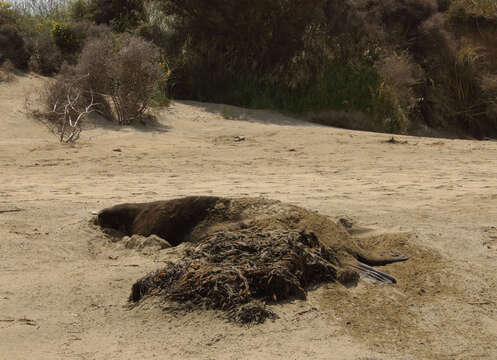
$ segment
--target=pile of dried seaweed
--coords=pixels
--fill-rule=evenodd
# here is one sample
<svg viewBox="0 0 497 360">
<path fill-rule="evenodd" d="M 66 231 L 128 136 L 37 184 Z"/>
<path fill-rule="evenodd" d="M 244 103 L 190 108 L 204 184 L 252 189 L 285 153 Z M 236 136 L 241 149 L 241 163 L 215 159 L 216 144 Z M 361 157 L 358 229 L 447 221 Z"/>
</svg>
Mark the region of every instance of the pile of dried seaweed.
<svg viewBox="0 0 497 360">
<path fill-rule="evenodd" d="M 136 302 L 148 295 L 163 296 L 166 301 L 175 303 L 179 306 L 224 310 L 228 319 L 240 323 L 263 322 L 267 317 L 271 318 L 275 315 L 264 307 L 264 301 L 278 301 L 294 297 L 306 299 L 306 287 L 321 282 L 334 282 L 337 278 L 337 261 L 332 250 L 321 245 L 315 235 L 311 233 L 280 229 L 271 231 L 249 228 L 235 231 L 220 231 L 206 236 L 200 244 L 187 252 L 179 262 L 167 264 L 165 268 L 150 274 L 139 280 L 133 285 L 130 301 Z"/>
</svg>

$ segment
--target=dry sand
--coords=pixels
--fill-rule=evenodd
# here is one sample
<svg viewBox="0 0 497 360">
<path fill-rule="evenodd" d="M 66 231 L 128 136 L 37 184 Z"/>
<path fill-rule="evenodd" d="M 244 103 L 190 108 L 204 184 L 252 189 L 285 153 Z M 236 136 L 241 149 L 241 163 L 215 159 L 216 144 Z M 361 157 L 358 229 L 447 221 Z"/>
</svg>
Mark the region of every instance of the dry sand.
<svg viewBox="0 0 497 360">
<path fill-rule="evenodd" d="M 277 113 L 190 102 L 174 102 L 170 108 L 158 111 L 159 124 L 137 128 L 120 128 L 104 123 L 86 128 L 76 146 L 64 146 L 41 124 L 24 114 L 24 95 L 40 86 L 42 78 L 24 75 L 11 83 L 0 83 L 0 358 L 5 359 L 365 359 L 497 359 L 497 143 L 397 136 L 408 143 L 388 144 L 389 135 L 343 130 L 300 122 Z M 181 247 L 148 254 L 121 247 L 89 224 L 93 212 L 120 202 L 142 202 L 198 194 L 240 197 L 266 196 L 315 210 L 335 218 L 346 216 L 379 234 L 392 233 L 391 241 L 412 253 L 409 262 L 389 265 L 383 269 L 399 279 L 396 286 L 379 286 L 361 282 L 357 288 L 347 289 L 335 283 L 311 289 L 307 300 L 271 306 L 281 319 L 248 328 L 224 322 L 214 311 L 194 312 L 185 315 L 163 312 L 151 299 L 130 310 L 127 300 L 133 282 L 179 254 Z M 236 136 L 244 136 L 244 141 L 234 141 Z"/>
</svg>

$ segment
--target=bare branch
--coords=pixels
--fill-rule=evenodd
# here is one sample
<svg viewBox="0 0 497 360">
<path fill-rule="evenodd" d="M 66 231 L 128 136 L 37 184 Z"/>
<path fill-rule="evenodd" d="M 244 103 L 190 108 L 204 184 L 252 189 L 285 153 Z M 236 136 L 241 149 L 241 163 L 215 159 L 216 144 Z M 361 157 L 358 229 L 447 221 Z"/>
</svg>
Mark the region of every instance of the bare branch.
<svg viewBox="0 0 497 360">
<path fill-rule="evenodd" d="M 89 93 L 90 97 L 89 104 L 86 100 L 89 98 L 82 89 L 85 88 L 78 85 L 79 82 L 90 75 L 86 75 L 67 81 L 60 81 L 53 85 L 60 90 L 54 92 L 53 104 L 48 114 L 49 121 L 52 123 L 54 132 L 58 133 L 60 142 L 65 143 L 73 143 L 78 139 L 81 132 L 81 124 L 87 118 L 89 114 L 97 110 L 98 103 L 95 103 L 94 93 L 91 89 Z M 88 103 L 84 104 L 85 100 Z"/>
</svg>

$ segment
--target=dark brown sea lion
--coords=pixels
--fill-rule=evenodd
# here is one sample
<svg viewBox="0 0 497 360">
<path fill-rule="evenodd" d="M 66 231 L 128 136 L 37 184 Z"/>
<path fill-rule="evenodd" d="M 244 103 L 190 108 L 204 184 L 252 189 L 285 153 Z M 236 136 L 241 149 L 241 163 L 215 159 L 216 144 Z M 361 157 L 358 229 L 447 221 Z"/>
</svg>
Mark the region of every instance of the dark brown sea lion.
<svg viewBox="0 0 497 360">
<path fill-rule="evenodd" d="M 404 255 L 371 253 L 362 249 L 341 224 L 337 224 L 328 217 L 306 209 L 277 201 L 258 198 L 246 198 L 232 199 L 208 196 L 190 196 L 171 200 L 132 204 L 121 204 L 102 210 L 98 216 L 98 223 L 101 227 L 115 229 L 127 235 L 136 234 L 146 236 L 154 234 L 168 241 L 174 246 L 186 241 L 199 242 L 206 233 L 226 229 L 241 228 L 256 224 L 263 229 L 293 229 L 314 233 L 321 243 L 333 249 L 342 266 L 385 282 L 393 283 L 396 279 L 370 266 L 384 265 L 409 259 Z"/>
<path fill-rule="evenodd" d="M 175 246 L 185 241 L 189 241 L 191 234 L 201 221 L 205 219 L 209 212 L 216 204 L 220 199 L 216 197 L 200 196 L 192 196 L 184 198 L 146 203 L 128 204 L 121 204 L 101 211 L 98 216 L 98 224 L 103 227 L 116 229 L 129 236 L 136 234 L 146 236 L 154 234 L 167 240 L 171 245 Z"/>
</svg>

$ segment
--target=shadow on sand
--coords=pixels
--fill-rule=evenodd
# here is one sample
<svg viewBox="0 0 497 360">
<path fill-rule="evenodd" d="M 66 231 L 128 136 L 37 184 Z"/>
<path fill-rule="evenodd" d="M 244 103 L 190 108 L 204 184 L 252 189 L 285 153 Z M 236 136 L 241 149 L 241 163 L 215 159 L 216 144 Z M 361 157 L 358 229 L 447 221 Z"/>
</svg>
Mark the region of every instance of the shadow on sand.
<svg viewBox="0 0 497 360">
<path fill-rule="evenodd" d="M 186 100 L 177 100 L 174 102 L 197 108 L 200 110 L 215 114 L 227 120 L 242 121 L 265 124 L 271 124 L 283 126 L 321 126 L 298 118 L 294 115 L 289 113 L 284 113 L 272 110 L 264 109 L 249 109 L 231 105 L 199 102 Z"/>
<path fill-rule="evenodd" d="M 143 119 L 135 123 L 135 124 L 123 126 L 114 121 L 109 120 L 105 118 L 98 114 L 91 114 L 86 122 L 85 121 L 84 128 L 88 130 L 99 128 L 104 129 L 110 131 L 122 131 L 126 129 L 131 129 L 142 132 L 153 133 L 164 133 L 169 131 L 170 127 L 162 123 L 159 119 L 160 116 L 151 115 L 151 114 L 147 116 Z"/>
</svg>

